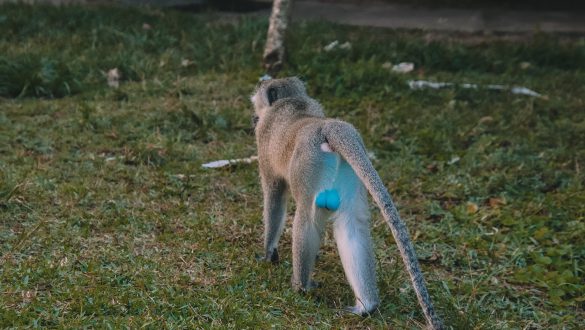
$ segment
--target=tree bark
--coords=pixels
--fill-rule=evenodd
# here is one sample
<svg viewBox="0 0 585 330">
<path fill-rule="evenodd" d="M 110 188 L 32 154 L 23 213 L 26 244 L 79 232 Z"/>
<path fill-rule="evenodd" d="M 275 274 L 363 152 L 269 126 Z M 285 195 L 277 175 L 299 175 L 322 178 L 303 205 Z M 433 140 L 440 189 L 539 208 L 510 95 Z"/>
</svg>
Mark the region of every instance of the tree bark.
<svg viewBox="0 0 585 330">
<path fill-rule="evenodd" d="M 263 67 L 270 76 L 275 77 L 282 68 L 284 63 L 285 53 L 285 47 L 284 42 L 286 32 L 290 18 L 290 11 L 293 0 L 274 0 L 271 14 L 269 22 L 269 26 L 265 48 L 263 56 Z"/>
</svg>

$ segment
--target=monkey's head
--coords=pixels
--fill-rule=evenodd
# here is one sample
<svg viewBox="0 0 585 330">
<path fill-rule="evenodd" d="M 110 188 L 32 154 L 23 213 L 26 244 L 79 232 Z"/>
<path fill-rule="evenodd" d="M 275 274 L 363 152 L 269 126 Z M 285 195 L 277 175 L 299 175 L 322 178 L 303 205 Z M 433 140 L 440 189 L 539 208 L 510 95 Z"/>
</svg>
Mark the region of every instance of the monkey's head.
<svg viewBox="0 0 585 330">
<path fill-rule="evenodd" d="M 303 82 L 298 77 L 287 77 L 289 78 L 273 79 L 268 79 L 260 81 L 251 97 L 251 101 L 254 105 L 255 113 L 253 120 L 255 125 L 271 106 L 277 101 L 281 99 L 293 97 L 307 98 L 305 86 Z"/>
</svg>

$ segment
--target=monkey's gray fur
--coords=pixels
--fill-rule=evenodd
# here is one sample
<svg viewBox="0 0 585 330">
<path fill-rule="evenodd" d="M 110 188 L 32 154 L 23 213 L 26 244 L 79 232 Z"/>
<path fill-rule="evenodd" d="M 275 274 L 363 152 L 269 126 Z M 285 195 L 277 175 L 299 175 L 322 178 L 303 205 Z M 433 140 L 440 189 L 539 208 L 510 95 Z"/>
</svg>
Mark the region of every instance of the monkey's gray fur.
<svg viewBox="0 0 585 330">
<path fill-rule="evenodd" d="M 278 262 L 277 245 L 284 226 L 287 195 L 291 193 L 296 203 L 292 237 L 293 269 L 292 285 L 299 290 L 310 290 L 314 285 L 311 277 L 327 217 L 333 220 L 334 234 L 346 276 L 356 297 L 356 305 L 348 310 L 362 315 L 374 312 L 379 304 L 374 255 L 371 241 L 366 189 L 369 191 L 391 229 L 429 326 L 433 329 L 442 329 L 442 322 L 435 313 L 408 233 L 385 186 L 370 161 L 360 135 L 352 125 L 339 120 L 326 118 L 320 104 L 308 96 L 303 82 L 296 77 L 267 80 L 260 82 L 251 99 L 254 105 L 257 124 L 255 130 L 258 149 L 259 168 L 264 197 L 263 215 L 265 230 L 265 260 Z M 335 189 L 342 199 L 339 209 L 332 211 L 317 207 L 315 201 L 317 194 L 327 189 Z"/>
</svg>

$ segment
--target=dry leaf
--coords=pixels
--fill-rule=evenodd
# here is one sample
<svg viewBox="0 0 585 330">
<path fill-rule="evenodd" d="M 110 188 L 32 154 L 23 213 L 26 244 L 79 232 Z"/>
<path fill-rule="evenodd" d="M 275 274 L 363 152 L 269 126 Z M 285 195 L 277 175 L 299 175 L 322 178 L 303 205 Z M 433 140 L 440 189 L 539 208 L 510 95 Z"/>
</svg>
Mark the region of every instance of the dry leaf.
<svg viewBox="0 0 585 330">
<path fill-rule="evenodd" d="M 414 63 L 408 62 L 403 62 L 393 66 L 392 69 L 393 72 L 402 73 L 406 73 L 410 72 L 414 70 Z"/>
<path fill-rule="evenodd" d="M 121 73 L 118 68 L 114 68 L 110 70 L 109 70 L 107 74 L 108 87 L 109 86 L 113 88 L 118 88 L 119 86 L 119 81 L 121 77 Z"/>
<path fill-rule="evenodd" d="M 490 123 L 494 121 L 494 118 L 490 116 L 486 116 L 481 118 L 480 117 L 479 124 L 486 124 Z"/>
<path fill-rule="evenodd" d="M 391 69 L 393 66 L 394 65 L 390 62 L 386 62 L 382 64 L 382 68 L 387 69 Z"/>
<path fill-rule="evenodd" d="M 504 198 L 498 197 L 493 197 L 488 199 L 488 203 L 492 208 L 496 208 L 502 205 L 504 205 L 506 204 L 506 200 Z"/>
<path fill-rule="evenodd" d="M 332 50 L 338 46 L 339 42 L 336 40 L 327 45 L 323 48 L 326 52 L 328 52 Z"/>
<path fill-rule="evenodd" d="M 339 46 L 340 49 L 343 49 L 348 50 L 352 48 L 350 47 L 352 47 L 350 42 L 348 41 L 344 43 Z"/>
<path fill-rule="evenodd" d="M 193 63 L 188 59 L 182 59 L 181 64 L 182 67 L 187 67 L 191 65 Z"/>
<path fill-rule="evenodd" d="M 467 204 L 466 206 L 468 214 L 474 214 L 478 212 L 479 208 L 477 204 L 472 202 L 467 202 Z"/>
</svg>

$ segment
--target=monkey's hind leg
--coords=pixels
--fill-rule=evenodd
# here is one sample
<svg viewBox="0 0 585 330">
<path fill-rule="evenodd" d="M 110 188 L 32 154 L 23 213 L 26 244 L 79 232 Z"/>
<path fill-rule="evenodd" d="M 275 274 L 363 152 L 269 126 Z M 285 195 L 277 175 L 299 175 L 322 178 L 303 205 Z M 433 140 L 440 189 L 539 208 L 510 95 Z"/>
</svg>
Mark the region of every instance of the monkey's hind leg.
<svg viewBox="0 0 585 330">
<path fill-rule="evenodd" d="M 355 306 L 347 308 L 350 312 L 361 315 L 371 314 L 377 308 L 379 301 L 375 269 L 375 263 L 370 232 L 369 216 L 366 192 L 363 185 L 356 187 L 357 192 L 350 200 L 344 201 L 350 205 L 345 205 L 333 216 L 334 224 L 334 234 L 338 249 L 346 276 L 355 296 L 356 302 Z"/>
</svg>

